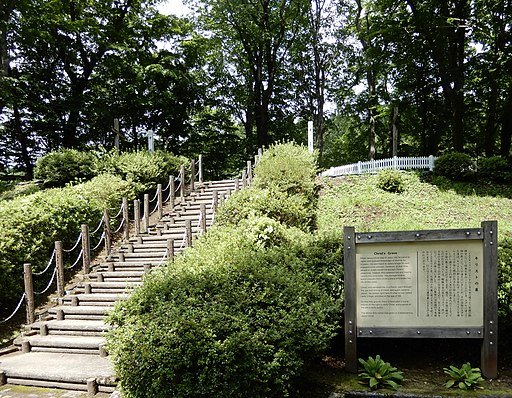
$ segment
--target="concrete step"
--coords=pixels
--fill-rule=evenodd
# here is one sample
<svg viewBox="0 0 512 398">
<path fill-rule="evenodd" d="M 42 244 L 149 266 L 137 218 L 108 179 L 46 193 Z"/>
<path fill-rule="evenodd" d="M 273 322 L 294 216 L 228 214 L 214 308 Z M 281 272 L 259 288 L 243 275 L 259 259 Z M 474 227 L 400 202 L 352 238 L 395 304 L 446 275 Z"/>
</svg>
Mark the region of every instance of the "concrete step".
<svg viewBox="0 0 512 398">
<path fill-rule="evenodd" d="M 110 329 L 109 325 L 105 324 L 103 320 L 81 320 L 66 319 L 62 320 L 58 320 L 42 321 L 36 322 L 28 326 L 32 330 L 38 331 L 42 334 L 55 335 L 53 334 L 78 336 L 101 336 L 104 331 Z M 42 333 L 43 329 L 46 329 L 46 333 Z"/>
<path fill-rule="evenodd" d="M 144 270 L 136 271 L 111 271 L 113 272 L 105 271 L 100 271 L 99 273 L 101 273 L 104 281 L 107 282 L 121 281 L 132 282 L 138 282 L 142 281 L 142 278 L 145 273 Z M 88 275 L 91 280 L 95 280 L 98 278 L 98 272 L 97 272 Z"/>
<path fill-rule="evenodd" d="M 130 293 L 134 289 L 142 284 L 142 282 L 132 282 L 122 281 L 108 282 L 102 281 L 104 282 L 87 282 L 78 287 L 78 291 L 82 293 L 87 293 L 91 294 L 98 293 Z"/>
<path fill-rule="evenodd" d="M 116 301 L 121 300 L 125 300 L 129 295 L 125 293 L 121 294 L 117 293 L 110 293 L 112 294 L 105 293 L 87 294 L 83 294 L 71 295 L 67 295 L 62 298 L 62 302 L 67 303 L 73 305 L 77 305 L 106 306 L 113 305 Z"/>
<path fill-rule="evenodd" d="M 108 393 L 113 392 L 117 383 L 113 368 L 109 358 L 86 354 L 75 354 L 36 352 L 25 353 L 18 352 L 2 356 L 0 364 L 0 371 L 5 373 L 7 383 L 12 384 L 83 391 L 88 391 L 88 382 L 91 389 L 95 387 L 96 391 Z"/>
<path fill-rule="evenodd" d="M 105 341 L 104 337 L 100 336 L 80 336 L 50 335 L 44 336 L 38 335 L 34 335 L 32 336 L 26 336 L 17 338 L 13 343 L 22 350 L 28 349 L 32 352 L 52 352 L 85 354 L 100 355 L 100 346 L 101 348 L 101 354 L 107 354 L 103 348 Z"/>
<path fill-rule="evenodd" d="M 70 319 L 93 320 L 103 320 L 105 317 L 108 311 L 112 310 L 113 306 L 81 306 L 63 305 L 50 308 L 48 311 L 48 313 L 58 320 L 60 316 L 63 319 Z"/>
</svg>

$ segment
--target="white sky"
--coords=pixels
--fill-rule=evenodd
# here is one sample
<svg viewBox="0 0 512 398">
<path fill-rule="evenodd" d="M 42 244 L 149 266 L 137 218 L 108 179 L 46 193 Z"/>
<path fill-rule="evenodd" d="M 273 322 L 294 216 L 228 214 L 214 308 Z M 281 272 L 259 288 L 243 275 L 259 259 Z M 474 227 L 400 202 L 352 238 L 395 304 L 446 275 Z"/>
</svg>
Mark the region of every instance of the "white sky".
<svg viewBox="0 0 512 398">
<path fill-rule="evenodd" d="M 161 13 L 166 15 L 173 14 L 178 16 L 182 16 L 188 13 L 190 10 L 184 5 L 183 4 L 182 0 L 165 0 L 157 7 Z"/>
</svg>

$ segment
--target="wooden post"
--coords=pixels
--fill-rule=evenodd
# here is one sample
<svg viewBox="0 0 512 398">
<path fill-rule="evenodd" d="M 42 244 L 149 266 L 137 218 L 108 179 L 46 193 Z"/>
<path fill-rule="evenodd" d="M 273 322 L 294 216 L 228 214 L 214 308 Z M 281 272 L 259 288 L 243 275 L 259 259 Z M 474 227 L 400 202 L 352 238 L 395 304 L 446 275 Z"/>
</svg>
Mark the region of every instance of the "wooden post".
<svg viewBox="0 0 512 398">
<path fill-rule="evenodd" d="M 162 188 L 162 184 L 158 184 L 157 187 L 157 202 L 158 214 L 158 218 L 161 219 L 163 215 L 163 199 Z"/>
<path fill-rule="evenodd" d="M 258 155 L 259 159 L 261 159 L 263 151 L 263 150 L 262 148 L 258 148 Z"/>
<path fill-rule="evenodd" d="M 31 324 L 35 322 L 35 315 L 34 294 L 33 283 L 32 268 L 30 263 L 24 263 L 24 285 L 25 289 L 26 309 L 26 316 L 27 324 Z"/>
<path fill-rule="evenodd" d="M 90 241 L 89 228 L 87 224 L 82 224 L 81 226 L 82 238 L 82 245 L 83 271 L 84 275 L 89 274 L 90 270 L 90 264 L 91 260 L 90 251 Z"/>
<path fill-rule="evenodd" d="M 214 213 L 217 209 L 219 200 L 219 193 L 216 189 L 214 192 L 213 190 L 213 200 L 212 209 Z"/>
<path fill-rule="evenodd" d="M 199 155 L 198 165 L 199 171 L 198 181 L 201 185 L 204 181 L 203 176 L 203 164 L 202 155 Z"/>
<path fill-rule="evenodd" d="M 140 221 L 141 221 L 140 216 L 140 201 L 139 199 L 135 199 L 134 202 L 134 217 L 135 231 L 135 235 L 138 236 L 139 236 L 141 232 L 141 228 Z"/>
<path fill-rule="evenodd" d="M 174 260 L 174 240 L 173 238 L 169 238 L 168 240 L 167 238 L 167 257 L 169 261 L 173 262 Z"/>
<path fill-rule="evenodd" d="M 110 220 L 107 209 L 105 209 L 104 212 L 104 222 L 105 242 L 105 249 L 108 256 L 111 252 L 111 248 L 112 240 L 110 226 Z"/>
<path fill-rule="evenodd" d="M 191 247 L 192 245 L 192 229 L 191 220 L 187 220 L 185 221 L 186 235 L 186 247 Z"/>
<path fill-rule="evenodd" d="M 169 183 L 170 195 L 169 193 L 171 211 L 173 210 L 175 203 L 175 189 L 174 176 L 171 175 L 169 178 Z"/>
<path fill-rule="evenodd" d="M 200 226 L 201 224 L 201 229 L 202 233 L 205 233 L 206 231 L 206 206 L 205 204 L 201 204 L 200 207 L 201 217 L 201 221 Z"/>
<path fill-rule="evenodd" d="M 7 384 L 7 379 L 5 371 L 0 371 L 0 386 L 2 386 L 6 384 Z"/>
<path fill-rule="evenodd" d="M 183 165 L 181 165 L 180 170 L 180 202 L 182 202 L 184 201 L 185 191 L 185 166 Z"/>
<path fill-rule="evenodd" d="M 150 207 L 149 194 L 144 194 L 144 201 L 143 205 L 144 209 L 143 216 L 143 232 L 147 233 L 149 228 L 149 219 Z"/>
<path fill-rule="evenodd" d="M 248 186 L 251 186 L 252 184 L 252 163 L 251 161 L 247 161 L 247 182 Z"/>
<path fill-rule="evenodd" d="M 235 178 L 235 191 L 238 191 L 239 189 L 239 178 Z"/>
<path fill-rule="evenodd" d="M 484 237 L 484 248 L 483 257 L 485 271 L 484 274 L 484 333 L 481 350 L 481 368 L 483 376 L 490 379 L 496 379 L 498 370 L 497 368 L 498 344 L 498 315 L 497 292 L 497 282 L 498 274 L 497 270 L 498 256 L 498 228 L 497 221 L 483 221 L 481 225 Z"/>
<path fill-rule="evenodd" d="M 55 241 L 55 256 L 56 266 L 57 290 L 59 297 L 64 296 L 64 266 L 62 241 Z"/>
<path fill-rule="evenodd" d="M 245 169 L 243 169 L 242 174 L 242 188 L 246 188 L 247 186 L 246 172 Z"/>
<path fill-rule="evenodd" d="M 355 300 L 356 294 L 356 263 L 355 230 L 353 227 L 344 227 L 344 261 L 345 301 L 345 356 L 346 370 L 351 373 L 357 373 L 358 362 L 357 357 L 357 343 L 356 304 Z"/>
<path fill-rule="evenodd" d="M 129 221 L 129 216 L 128 199 L 124 196 L 122 200 L 123 206 L 123 223 L 124 221 L 123 229 L 124 241 L 127 242 L 129 241 L 129 226 L 130 228 Z"/>
<path fill-rule="evenodd" d="M 89 396 L 93 396 L 97 394 L 99 390 L 98 389 L 98 385 L 95 378 L 88 378 L 87 381 L 87 392 Z"/>
<path fill-rule="evenodd" d="M 195 161 L 196 160 L 192 159 L 191 164 L 191 176 L 190 187 L 190 191 L 193 192 L 195 187 Z"/>
</svg>

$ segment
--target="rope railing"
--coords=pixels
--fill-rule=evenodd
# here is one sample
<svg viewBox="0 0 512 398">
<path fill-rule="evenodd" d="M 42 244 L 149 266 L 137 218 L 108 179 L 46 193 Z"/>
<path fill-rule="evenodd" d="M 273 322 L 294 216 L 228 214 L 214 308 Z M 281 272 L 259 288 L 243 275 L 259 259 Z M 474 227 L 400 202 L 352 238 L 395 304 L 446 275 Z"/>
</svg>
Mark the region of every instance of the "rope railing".
<svg viewBox="0 0 512 398">
<path fill-rule="evenodd" d="M 47 265 L 43 271 L 39 272 L 34 272 L 33 275 L 38 276 L 42 275 L 43 274 L 49 269 L 53 262 L 56 252 L 56 250 L 54 249 L 50 258 L 47 264 Z"/>
<path fill-rule="evenodd" d="M 158 191 L 156 191 L 154 196 L 149 202 L 151 203 L 155 201 L 157 199 L 158 195 Z"/>
<path fill-rule="evenodd" d="M 97 245 L 92 248 L 91 247 L 91 251 L 94 251 L 98 249 L 103 241 L 104 241 L 105 237 L 105 233 L 104 231 L 100 237 L 100 240 Z"/>
<path fill-rule="evenodd" d="M 66 268 L 71 269 L 75 267 L 82 258 L 83 252 L 83 248 L 79 253 L 75 261 L 71 266 L 70 266 Z"/>
<path fill-rule="evenodd" d="M 118 218 L 121 214 L 123 211 L 124 207 L 124 203 L 121 203 L 120 209 L 119 210 L 117 214 L 112 217 L 113 218 Z"/>
<path fill-rule="evenodd" d="M 23 293 L 14 311 L 8 317 L 3 320 L 0 321 L 0 324 L 3 323 L 7 322 L 14 317 L 20 308 L 26 296 L 26 293 Z"/>
<path fill-rule="evenodd" d="M 43 294 L 47 292 L 51 286 L 52 285 L 57 273 L 57 267 L 55 267 L 54 271 L 50 280 L 46 287 L 43 291 L 39 292 L 34 291 L 34 294 L 39 295 Z"/>
<path fill-rule="evenodd" d="M 97 233 L 100 229 L 102 226 L 104 222 L 104 218 L 102 217 L 98 225 L 95 230 L 94 230 L 90 233 L 93 235 Z"/>
<path fill-rule="evenodd" d="M 63 252 L 69 253 L 76 249 L 79 243 L 81 242 L 82 238 L 82 233 L 80 233 L 75 243 L 72 248 L 68 250 L 64 249 L 63 248 Z"/>
<path fill-rule="evenodd" d="M 120 225 L 115 229 L 113 233 L 116 234 L 120 232 L 125 223 L 125 219 L 123 218 L 121 221 Z"/>
</svg>

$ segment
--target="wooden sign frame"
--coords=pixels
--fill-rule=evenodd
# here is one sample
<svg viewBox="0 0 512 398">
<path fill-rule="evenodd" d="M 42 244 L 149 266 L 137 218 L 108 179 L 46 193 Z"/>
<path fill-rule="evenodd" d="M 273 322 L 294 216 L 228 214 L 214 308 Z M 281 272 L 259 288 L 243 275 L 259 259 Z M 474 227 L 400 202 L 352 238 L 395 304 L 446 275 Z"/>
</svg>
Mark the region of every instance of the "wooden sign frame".
<svg viewBox="0 0 512 398">
<path fill-rule="evenodd" d="M 498 228 L 497 221 L 483 221 L 480 228 L 462 229 L 357 233 L 353 227 L 344 227 L 344 249 L 345 313 L 345 355 L 347 371 L 356 373 L 358 364 L 357 357 L 357 342 L 359 338 L 468 338 L 481 340 L 481 366 L 482 374 L 486 377 L 492 379 L 497 377 L 497 336 L 498 332 L 497 299 L 497 248 Z M 483 273 L 482 278 L 483 286 L 483 316 L 481 325 L 440 327 L 434 324 L 425 326 L 409 325 L 394 326 L 358 327 L 357 323 L 359 306 L 358 299 L 357 261 L 358 249 L 364 245 L 380 245 L 374 247 L 381 247 L 386 244 L 406 244 L 414 248 L 415 244 L 420 244 L 426 242 L 439 242 L 443 244 L 453 242 L 458 244 L 467 241 L 481 241 L 482 247 Z"/>
</svg>

